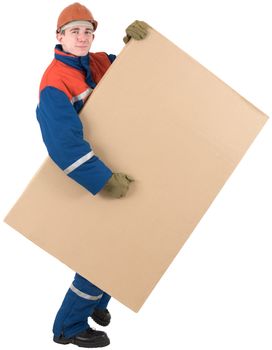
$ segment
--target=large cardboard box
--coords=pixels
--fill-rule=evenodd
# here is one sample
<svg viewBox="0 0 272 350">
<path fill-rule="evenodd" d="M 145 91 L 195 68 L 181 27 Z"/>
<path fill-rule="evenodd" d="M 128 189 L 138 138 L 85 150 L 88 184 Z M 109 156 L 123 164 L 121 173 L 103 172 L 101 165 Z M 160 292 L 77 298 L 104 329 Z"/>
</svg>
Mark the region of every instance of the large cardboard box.
<svg viewBox="0 0 272 350">
<path fill-rule="evenodd" d="M 100 194 L 93 196 L 63 173 L 50 159 L 46 160 L 6 217 L 5 221 L 32 241 L 104 290 L 134 311 L 138 311 L 154 287 L 196 226 L 267 120 L 265 115 L 192 58 L 153 29 L 146 39 L 138 42 L 130 40 L 90 97 L 81 114 L 86 137 L 91 143 L 96 154 L 114 171 L 122 171 L 136 178 L 126 198 L 112 199 Z"/>
</svg>

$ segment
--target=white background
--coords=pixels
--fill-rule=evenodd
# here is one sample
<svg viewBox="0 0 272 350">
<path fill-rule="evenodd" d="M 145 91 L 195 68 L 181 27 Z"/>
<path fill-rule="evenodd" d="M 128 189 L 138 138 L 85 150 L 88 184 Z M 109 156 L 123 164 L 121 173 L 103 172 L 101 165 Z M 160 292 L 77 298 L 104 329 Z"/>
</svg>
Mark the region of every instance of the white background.
<svg viewBox="0 0 272 350">
<path fill-rule="evenodd" d="M 106 330 L 111 340 L 110 348 L 115 350 L 134 349 L 234 350 L 272 350 L 272 285 L 271 281 L 272 259 L 272 184 L 271 152 L 272 148 L 272 126 L 269 120 L 209 209 L 187 242 L 156 287 L 140 311 L 136 314 L 115 300 L 111 300 L 112 323 Z M 120 1 L 93 0 L 81 2 L 90 8 L 99 24 L 92 50 L 118 54 L 123 46 L 122 40 L 125 28 L 135 19 L 145 20 L 269 116 L 272 116 L 272 26 L 270 1 L 216 0 L 176 0 L 160 1 L 150 0 Z M 72 2 L 63 0 L 53 1 L 24 1 L 6 1 L 1 8 L 1 123 L 0 134 L 1 148 L 1 221 L 15 202 L 46 156 L 35 114 L 41 75 L 53 57 L 56 20 L 61 10 Z M 0 232 L 0 309 L 1 349 L 61 349 L 62 345 L 58 345 L 52 342 L 51 328 L 55 315 L 75 273 L 2 222 Z M 163 73 L 167 75 L 167 61 Z M 72 344 L 65 349 L 73 348 Z"/>
</svg>

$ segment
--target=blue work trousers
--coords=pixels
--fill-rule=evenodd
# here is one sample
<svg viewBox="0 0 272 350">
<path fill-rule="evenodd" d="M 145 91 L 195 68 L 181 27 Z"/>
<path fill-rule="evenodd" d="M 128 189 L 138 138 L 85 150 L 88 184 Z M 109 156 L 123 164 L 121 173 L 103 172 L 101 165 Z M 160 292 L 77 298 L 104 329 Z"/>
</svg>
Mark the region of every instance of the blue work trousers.
<svg viewBox="0 0 272 350">
<path fill-rule="evenodd" d="M 62 335 L 67 338 L 72 337 L 80 333 L 89 328 L 88 321 L 88 317 L 91 316 L 95 308 L 100 309 L 106 309 L 111 296 L 104 292 L 86 279 L 77 273 L 76 274 L 73 283 L 67 292 L 60 308 L 56 316 L 53 327 L 53 332 L 56 337 Z"/>
</svg>

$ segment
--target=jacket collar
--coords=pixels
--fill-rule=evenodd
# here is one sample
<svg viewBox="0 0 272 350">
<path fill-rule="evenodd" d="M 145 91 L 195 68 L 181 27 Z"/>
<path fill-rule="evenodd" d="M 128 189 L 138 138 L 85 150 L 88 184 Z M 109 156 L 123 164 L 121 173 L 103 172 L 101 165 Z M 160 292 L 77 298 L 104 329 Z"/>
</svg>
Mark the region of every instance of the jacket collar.
<svg viewBox="0 0 272 350">
<path fill-rule="evenodd" d="M 89 52 L 87 55 L 79 57 L 63 51 L 62 47 L 59 43 L 55 48 L 55 57 L 56 59 L 77 69 L 82 70 L 86 67 L 86 64 L 89 64 Z"/>
<path fill-rule="evenodd" d="M 60 44 L 57 44 L 55 48 L 55 59 L 56 59 L 72 67 L 84 72 L 86 76 L 86 80 L 87 84 L 93 88 L 97 85 L 96 84 L 93 79 L 92 76 L 90 69 L 90 57 L 91 59 L 90 53 L 84 56 L 76 56 L 69 53 L 65 52 Z"/>
</svg>

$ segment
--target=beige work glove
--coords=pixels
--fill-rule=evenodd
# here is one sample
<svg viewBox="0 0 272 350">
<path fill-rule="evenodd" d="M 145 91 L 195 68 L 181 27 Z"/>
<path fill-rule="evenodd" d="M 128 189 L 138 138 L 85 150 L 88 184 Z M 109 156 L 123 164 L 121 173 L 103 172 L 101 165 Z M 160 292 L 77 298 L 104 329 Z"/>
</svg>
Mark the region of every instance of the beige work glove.
<svg viewBox="0 0 272 350">
<path fill-rule="evenodd" d="M 136 20 L 126 28 L 126 34 L 127 34 L 123 39 L 123 40 L 125 44 L 132 38 L 136 40 L 140 40 L 145 38 L 147 36 L 148 32 L 148 24 L 143 21 L 140 21 Z"/>
<path fill-rule="evenodd" d="M 132 177 L 123 173 L 113 173 L 111 177 L 106 184 L 103 189 L 103 192 L 110 196 L 114 198 L 120 198 L 125 196 L 129 188 L 130 183 L 134 181 L 135 181 Z"/>
</svg>

